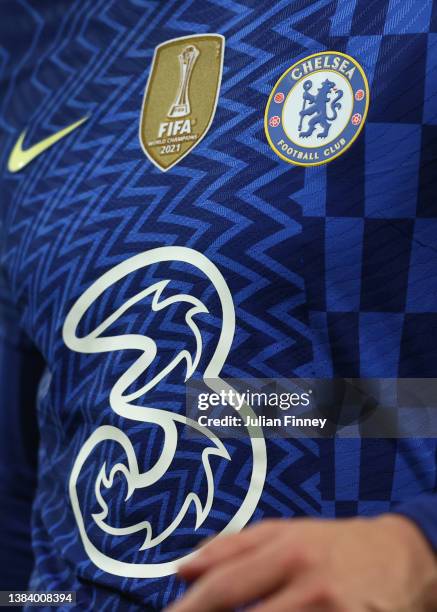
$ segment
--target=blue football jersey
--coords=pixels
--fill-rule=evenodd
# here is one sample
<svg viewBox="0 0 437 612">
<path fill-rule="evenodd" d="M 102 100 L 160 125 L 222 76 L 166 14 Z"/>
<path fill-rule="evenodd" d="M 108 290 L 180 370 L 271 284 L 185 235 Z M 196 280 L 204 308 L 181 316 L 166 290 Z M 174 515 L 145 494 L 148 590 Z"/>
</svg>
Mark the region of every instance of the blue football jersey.
<svg viewBox="0 0 437 612">
<path fill-rule="evenodd" d="M 339 517 L 377 514 L 403 507 L 437 547 L 435 500 L 437 449 L 434 439 L 215 438 L 206 427 L 193 437 L 186 432 L 185 396 L 188 379 L 437 377 L 437 172 L 437 2 L 430 0 L 281 0 L 273 3 L 248 0 L 149 0 L 40 1 L 3 2 L 0 24 L 1 315 L 0 322 L 1 513 L 0 532 L 5 544 L 3 566 L 11 565 L 8 587 L 24 587 L 32 567 L 30 589 L 76 591 L 78 610 L 162 610 L 186 588 L 176 575 L 177 566 L 205 537 L 238 529 L 267 517 Z M 26 528 L 32 502 L 32 534 Z"/>
</svg>

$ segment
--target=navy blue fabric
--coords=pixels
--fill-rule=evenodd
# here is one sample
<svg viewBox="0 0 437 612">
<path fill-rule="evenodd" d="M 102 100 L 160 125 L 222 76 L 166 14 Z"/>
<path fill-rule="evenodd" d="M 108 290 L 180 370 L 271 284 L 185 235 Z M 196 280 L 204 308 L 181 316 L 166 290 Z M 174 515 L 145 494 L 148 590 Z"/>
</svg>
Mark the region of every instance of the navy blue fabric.
<svg viewBox="0 0 437 612">
<path fill-rule="evenodd" d="M 402 504 L 393 511 L 408 518 L 417 524 L 433 549 L 437 551 L 437 502 L 435 494 L 420 496 L 409 502 Z"/>
<path fill-rule="evenodd" d="M 222 373 L 223 377 L 435 377 L 437 373 L 436 189 L 437 111 L 437 2 L 405 0 L 282 0 L 274 3 L 245 0 L 76 0 L 2 2 L 0 25 L 0 79 L 1 263 L 6 279 L 5 298 L 14 323 L 2 318 L 2 421 L 7 438 L 0 466 L 8 502 L 2 503 L 5 521 L 18 534 L 13 566 L 23 568 L 21 576 L 10 574 L 10 583 L 24 581 L 32 562 L 26 519 L 32 497 L 32 547 L 35 558 L 31 587 L 39 590 L 72 589 L 78 592 L 79 609 L 162 609 L 186 588 L 173 576 L 139 579 L 116 576 L 95 567 L 84 549 L 70 503 L 68 481 L 77 453 L 98 425 L 121 425 L 109 404 L 110 389 L 136 358 L 129 350 L 107 354 L 80 354 L 69 349 L 61 338 L 64 321 L 75 301 L 104 273 L 133 256 L 160 246 L 185 246 L 202 253 L 219 269 L 229 286 L 236 314 L 236 334 Z M 252 521 L 268 517 L 377 515 L 424 494 L 431 496 L 410 514 L 434 543 L 434 494 L 437 489 L 436 440 L 268 440 L 268 478 Z M 263 112 L 274 83 L 294 62 L 324 49 L 351 54 L 363 67 L 370 83 L 371 105 L 364 130 L 348 152 L 324 167 L 290 167 L 273 153 L 264 136 Z M 143 154 L 137 137 L 141 103 L 155 47 L 168 39 L 206 32 L 222 34 L 226 40 L 223 79 L 215 118 L 204 140 L 171 171 L 162 174 Z M 217 459 L 214 466 L 218 499 L 202 528 L 194 530 L 194 512 L 163 544 L 139 553 L 138 542 L 122 537 L 112 551 L 120 558 L 156 564 L 190 552 L 201 539 L 222 529 L 237 511 L 249 485 L 251 448 L 244 440 L 226 445 L 232 461 Z M 209 310 L 199 318 L 204 346 L 200 372 L 213 353 L 221 327 L 217 297 L 201 274 L 175 263 L 137 274 L 111 288 L 82 321 L 84 335 L 148 283 L 172 278 L 172 289 L 199 297 Z M 148 518 L 163 528 L 171 522 L 190 488 L 205 493 L 199 444 L 185 439 L 166 478 L 146 498 L 135 498 L 125 511 L 126 490 L 120 485 L 111 497 L 112 519 Z M 115 326 L 117 333 L 150 336 L 160 342 L 155 373 L 183 348 L 194 349 L 180 309 L 153 314 L 148 301 L 127 310 Z M 24 129 L 26 148 L 86 115 L 88 121 L 15 175 L 7 171 L 8 155 Z M 118 449 L 109 443 L 96 454 L 80 484 L 88 509 L 86 526 L 92 538 L 99 538 L 93 519 L 93 484 L 103 457 L 116 462 Z M 182 368 L 162 383 L 152 396 L 154 403 L 181 413 L 185 400 Z M 131 426 L 127 431 L 149 468 L 164 443 L 158 428 Z M 31 366 L 25 354 L 36 351 L 45 364 L 36 407 L 40 435 L 37 485 L 34 451 L 38 436 L 31 417 L 41 365 Z M 9 486 L 25 452 L 22 493 Z M 11 337 L 27 337 L 24 350 L 8 356 Z M 16 434 L 26 441 L 8 450 Z M 17 460 L 9 464 L 10 453 L 17 451 Z M 108 537 L 101 545 L 112 548 Z"/>
<path fill-rule="evenodd" d="M 30 528 L 31 506 L 36 488 L 37 454 L 39 437 L 36 416 L 36 393 L 37 385 L 43 369 L 43 361 L 26 336 L 21 331 L 15 316 L 15 310 L 8 301 L 3 275 L 0 275 L 0 387 L 1 391 L 0 408 L 0 562 L 2 569 L 0 584 L 2 590 L 19 590 L 27 586 L 34 561 L 31 546 L 31 532 Z"/>
</svg>

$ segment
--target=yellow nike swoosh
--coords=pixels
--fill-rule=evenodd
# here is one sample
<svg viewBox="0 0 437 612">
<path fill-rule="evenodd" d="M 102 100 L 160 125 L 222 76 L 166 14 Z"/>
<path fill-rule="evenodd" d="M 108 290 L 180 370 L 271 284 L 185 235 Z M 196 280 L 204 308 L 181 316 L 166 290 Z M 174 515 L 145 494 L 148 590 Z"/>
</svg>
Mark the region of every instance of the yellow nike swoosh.
<svg viewBox="0 0 437 612">
<path fill-rule="evenodd" d="M 12 173 L 18 172 L 46 150 L 75 129 L 88 119 L 88 117 L 83 117 L 83 118 L 39 142 L 27 149 L 22 148 L 23 142 L 26 134 L 26 130 L 22 132 L 9 156 L 8 163 L 8 170 Z"/>
</svg>

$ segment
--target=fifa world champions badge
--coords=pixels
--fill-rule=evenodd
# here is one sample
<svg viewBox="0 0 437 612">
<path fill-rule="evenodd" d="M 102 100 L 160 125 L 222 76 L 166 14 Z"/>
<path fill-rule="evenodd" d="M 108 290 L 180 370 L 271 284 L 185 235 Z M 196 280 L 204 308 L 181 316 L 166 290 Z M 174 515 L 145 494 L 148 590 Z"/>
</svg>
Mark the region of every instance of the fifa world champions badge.
<svg viewBox="0 0 437 612">
<path fill-rule="evenodd" d="M 289 163 L 304 166 L 316 166 L 332 161 L 344 153 L 358 137 L 365 124 L 369 106 L 369 86 L 365 72 L 358 62 L 351 56 L 336 51 L 328 51 L 309 56 L 292 65 L 279 79 L 271 92 L 265 111 L 265 131 L 269 144 L 278 156 Z"/>
<path fill-rule="evenodd" d="M 144 96 L 140 123 L 139 136 L 141 147 L 151 162 L 164 173 L 178 163 L 196 147 L 208 132 L 214 117 L 221 85 L 225 41 L 222 35 L 205 33 L 164 41 L 156 48 Z"/>
</svg>

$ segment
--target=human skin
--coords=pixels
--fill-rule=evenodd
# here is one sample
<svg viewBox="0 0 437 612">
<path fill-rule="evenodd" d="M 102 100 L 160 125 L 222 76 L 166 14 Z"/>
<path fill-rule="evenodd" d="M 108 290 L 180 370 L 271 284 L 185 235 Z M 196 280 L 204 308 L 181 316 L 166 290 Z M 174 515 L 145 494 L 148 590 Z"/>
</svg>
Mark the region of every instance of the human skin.
<svg viewBox="0 0 437 612">
<path fill-rule="evenodd" d="M 421 532 L 412 521 L 399 515 L 386 515 L 376 518 L 357 518 L 337 520 L 295 519 L 266 520 L 247 528 L 238 534 L 218 537 L 204 545 L 190 561 L 181 567 L 179 573 L 182 578 L 194 583 L 182 598 L 168 608 L 166 612 L 223 612 L 244 606 L 257 612 L 432 612 L 437 611 L 437 559 Z"/>
</svg>

